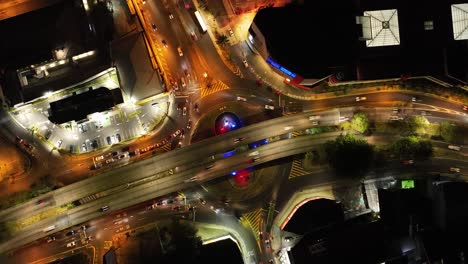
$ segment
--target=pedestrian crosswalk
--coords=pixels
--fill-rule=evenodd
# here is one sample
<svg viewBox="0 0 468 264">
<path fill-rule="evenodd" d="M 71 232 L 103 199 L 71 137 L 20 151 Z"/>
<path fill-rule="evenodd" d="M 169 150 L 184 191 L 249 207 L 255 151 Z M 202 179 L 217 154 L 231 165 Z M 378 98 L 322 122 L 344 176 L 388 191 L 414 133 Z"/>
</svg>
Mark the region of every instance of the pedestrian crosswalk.
<svg viewBox="0 0 468 264">
<path fill-rule="evenodd" d="M 229 86 L 225 84 L 222 81 L 216 80 L 212 82 L 212 84 L 208 87 L 203 87 L 201 90 L 201 96 L 202 98 L 209 95 L 214 93 L 220 91 L 224 90 L 229 89 Z"/>
<path fill-rule="evenodd" d="M 294 160 L 293 161 L 292 166 L 290 172 L 288 179 L 303 176 L 311 173 L 309 172 L 308 172 L 303 168 L 302 164 L 302 160 L 296 159 Z"/>
<path fill-rule="evenodd" d="M 96 194 L 90 195 L 83 198 L 79 200 L 79 203 L 82 204 L 88 203 L 88 202 L 96 200 L 102 196 L 100 193 L 98 193 Z"/>
<path fill-rule="evenodd" d="M 262 221 L 264 214 L 264 209 L 260 208 L 256 210 L 245 214 L 241 217 L 241 222 L 246 226 L 252 229 L 253 232 L 256 238 L 258 239 L 259 234 L 260 230 L 260 224 Z"/>
<path fill-rule="evenodd" d="M 295 131 L 291 133 L 292 137 L 297 137 L 302 135 L 302 131 Z"/>
<path fill-rule="evenodd" d="M 164 152 L 169 152 L 171 149 L 171 144 L 169 143 L 167 144 L 166 144 L 160 147 L 160 149 Z"/>
</svg>

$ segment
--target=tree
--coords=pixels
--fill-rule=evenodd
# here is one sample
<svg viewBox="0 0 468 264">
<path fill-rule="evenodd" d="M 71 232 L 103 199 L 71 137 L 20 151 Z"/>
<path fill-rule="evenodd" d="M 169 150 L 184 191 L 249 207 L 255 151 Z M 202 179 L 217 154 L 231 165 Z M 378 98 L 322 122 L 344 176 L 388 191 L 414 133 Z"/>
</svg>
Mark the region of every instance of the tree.
<svg viewBox="0 0 468 264">
<path fill-rule="evenodd" d="M 392 148 L 393 152 L 402 159 L 413 159 L 424 160 L 430 158 L 433 154 L 433 150 L 431 141 L 425 140 L 421 140 L 414 136 L 404 137 L 399 139 L 393 143 Z"/>
<path fill-rule="evenodd" d="M 334 168 L 337 175 L 353 178 L 361 177 L 368 171 L 373 159 L 373 148 L 366 140 L 358 138 L 351 134 L 344 135 L 346 136 L 341 135 L 334 140 L 326 142 L 325 149 L 329 164 Z"/>
<path fill-rule="evenodd" d="M 452 143 L 459 143 L 460 139 L 464 138 L 463 137 L 463 133 L 461 128 L 452 124 L 448 122 L 444 121 L 445 122 L 440 123 L 440 136 L 446 141 Z"/>
<path fill-rule="evenodd" d="M 217 35 L 216 43 L 221 46 L 225 46 L 228 42 L 229 40 L 227 36 L 223 34 L 222 34 L 218 36 Z"/>
<path fill-rule="evenodd" d="M 199 254 L 202 244 L 202 240 L 197 234 L 198 230 L 189 222 L 182 222 L 174 217 L 170 224 L 161 229 L 160 234 L 161 238 L 161 242 L 165 252 L 163 263 L 194 263 L 194 262 Z"/>
<path fill-rule="evenodd" d="M 412 134 L 424 134 L 426 133 L 426 129 L 428 128 L 430 123 L 429 122 L 424 116 L 413 116 L 406 120 L 407 131 L 411 133 Z"/>
<path fill-rule="evenodd" d="M 369 121 L 365 113 L 361 112 L 357 112 L 353 117 L 351 121 L 351 127 L 352 129 L 361 133 L 363 133 L 367 131 L 369 125 Z"/>
</svg>

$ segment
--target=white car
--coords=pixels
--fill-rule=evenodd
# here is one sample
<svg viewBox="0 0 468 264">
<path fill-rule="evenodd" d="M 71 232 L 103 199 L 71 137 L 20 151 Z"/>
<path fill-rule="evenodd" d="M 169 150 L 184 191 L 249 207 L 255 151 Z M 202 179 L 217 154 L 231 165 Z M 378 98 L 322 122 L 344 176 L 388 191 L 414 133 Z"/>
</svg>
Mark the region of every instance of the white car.
<svg viewBox="0 0 468 264">
<path fill-rule="evenodd" d="M 182 56 L 184 55 L 182 51 L 181 47 L 178 47 L 177 49 L 179 56 L 183 57 Z"/>
<path fill-rule="evenodd" d="M 357 102 L 367 100 L 367 98 L 365 97 L 356 97 L 355 99 Z"/>
<path fill-rule="evenodd" d="M 313 120 L 312 125 L 316 126 L 320 123 L 318 121 L 314 121 Z"/>
<path fill-rule="evenodd" d="M 265 109 L 270 110 L 274 110 L 274 106 L 270 105 L 265 105 Z"/>
<path fill-rule="evenodd" d="M 187 113 L 187 109 L 185 105 L 183 108 L 183 115 L 185 116 Z"/>
<path fill-rule="evenodd" d="M 243 102 L 247 101 L 247 99 L 243 97 L 237 96 L 236 100 L 237 99 L 239 101 L 245 101 Z"/>
<path fill-rule="evenodd" d="M 321 117 L 318 115 L 313 115 L 315 116 L 311 116 L 310 115 L 309 120 L 311 120 L 311 121 L 319 119 Z"/>
<path fill-rule="evenodd" d="M 247 67 L 248 69 L 249 65 L 246 59 L 243 59 L 242 61 L 246 69 Z"/>
<path fill-rule="evenodd" d="M 67 247 L 68 248 L 76 246 L 76 242 L 74 241 L 72 242 L 71 242 L 66 245 Z"/>
</svg>

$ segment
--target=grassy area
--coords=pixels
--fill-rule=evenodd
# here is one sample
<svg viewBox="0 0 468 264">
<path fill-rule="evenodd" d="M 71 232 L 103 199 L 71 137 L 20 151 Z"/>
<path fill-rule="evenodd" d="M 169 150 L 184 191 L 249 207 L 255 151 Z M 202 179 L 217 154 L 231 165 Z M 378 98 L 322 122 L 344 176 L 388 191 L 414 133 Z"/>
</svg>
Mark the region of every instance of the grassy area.
<svg viewBox="0 0 468 264">
<path fill-rule="evenodd" d="M 38 214 L 31 216 L 27 218 L 23 219 L 13 222 L 8 222 L 6 223 L 7 229 L 9 232 L 13 233 L 18 231 L 28 226 L 36 223 L 45 219 L 56 216 L 68 210 L 67 208 L 61 208 L 63 207 L 59 208 L 52 208 L 48 210 Z"/>
</svg>

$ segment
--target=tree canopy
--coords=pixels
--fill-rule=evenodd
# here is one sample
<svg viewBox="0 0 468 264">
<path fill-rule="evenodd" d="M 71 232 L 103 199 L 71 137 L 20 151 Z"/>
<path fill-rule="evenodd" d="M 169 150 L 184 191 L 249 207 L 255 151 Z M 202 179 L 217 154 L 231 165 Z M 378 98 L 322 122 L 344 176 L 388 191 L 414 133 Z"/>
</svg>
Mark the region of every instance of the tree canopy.
<svg viewBox="0 0 468 264">
<path fill-rule="evenodd" d="M 189 222 L 182 222 L 178 219 L 174 218 L 169 225 L 163 227 L 160 231 L 161 241 L 164 253 L 163 263 L 194 263 L 194 262 L 199 254 L 202 246 L 202 240 L 197 234 L 198 230 Z"/>
<path fill-rule="evenodd" d="M 363 133 L 367 131 L 369 125 L 369 121 L 368 118 L 365 113 L 361 112 L 355 113 L 351 121 L 351 127 L 352 129 L 361 133 Z"/>
<path fill-rule="evenodd" d="M 463 132 L 461 128 L 459 126 L 453 125 L 450 123 L 445 121 L 441 123 L 440 124 L 440 136 L 446 141 L 452 143 L 459 143 L 460 139 L 463 139 Z"/>
<path fill-rule="evenodd" d="M 328 141 L 325 145 L 325 149 L 329 163 L 335 170 L 338 176 L 341 176 L 355 178 L 362 177 L 368 171 L 373 159 L 373 148 L 366 140 L 358 138 L 351 134 L 341 135 L 334 140 Z"/>
<path fill-rule="evenodd" d="M 426 140 L 422 140 L 414 136 L 410 136 L 408 137 L 404 137 L 399 139 L 393 143 L 392 148 L 393 152 L 402 159 L 413 159 L 424 160 L 430 158 L 433 154 L 433 150 L 431 141 Z"/>
</svg>

